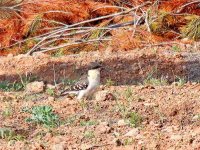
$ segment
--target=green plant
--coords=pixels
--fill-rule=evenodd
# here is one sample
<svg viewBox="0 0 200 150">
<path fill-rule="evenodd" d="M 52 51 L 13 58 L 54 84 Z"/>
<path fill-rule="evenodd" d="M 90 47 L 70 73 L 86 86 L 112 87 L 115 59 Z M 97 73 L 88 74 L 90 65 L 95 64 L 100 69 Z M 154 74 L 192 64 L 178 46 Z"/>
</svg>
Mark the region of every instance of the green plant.
<svg viewBox="0 0 200 150">
<path fill-rule="evenodd" d="M 99 122 L 92 120 L 88 120 L 90 121 L 81 121 L 80 124 L 82 126 L 88 126 L 97 125 L 98 123 Z"/>
<path fill-rule="evenodd" d="M 176 80 L 175 85 L 179 86 L 183 86 L 186 82 L 185 78 L 177 77 L 176 76 Z"/>
<path fill-rule="evenodd" d="M 49 88 L 48 87 L 46 91 L 47 93 L 47 94 L 51 96 L 55 96 L 55 92 L 54 89 Z"/>
<path fill-rule="evenodd" d="M 119 112 L 123 119 L 132 127 L 138 127 L 142 121 L 142 117 L 138 114 L 135 112 L 131 112 L 132 108 L 131 105 L 131 101 L 129 100 L 132 100 L 133 93 L 131 89 L 132 88 L 128 88 L 126 89 L 124 94 L 127 100 L 128 100 L 128 104 L 126 101 L 125 103 L 121 102 L 117 99 L 116 100 L 116 111 Z"/>
<path fill-rule="evenodd" d="M 79 117 L 75 115 L 71 116 L 69 116 L 66 120 L 62 122 L 62 124 L 69 125 L 73 124 L 76 120 L 78 120 Z"/>
<path fill-rule="evenodd" d="M 158 86 L 167 85 L 168 83 L 167 79 L 163 77 L 160 78 L 160 79 L 152 77 L 156 74 L 157 74 L 157 66 L 156 66 L 154 67 L 153 67 L 152 71 L 148 74 L 146 78 L 143 82 L 144 85 L 149 85 Z"/>
<path fill-rule="evenodd" d="M 115 85 L 115 83 L 112 79 L 108 78 L 110 79 L 106 79 L 106 86 L 111 86 Z"/>
<path fill-rule="evenodd" d="M 53 55 L 53 57 L 60 57 L 64 55 L 64 49 L 60 48 L 60 49 L 56 51 Z"/>
<path fill-rule="evenodd" d="M 129 115 L 129 122 L 131 127 L 136 127 L 140 126 L 141 122 L 142 122 L 142 118 L 139 114 L 135 112 L 131 112 Z"/>
<path fill-rule="evenodd" d="M 133 100 L 133 92 L 131 88 L 129 87 L 125 90 L 124 95 L 127 101 L 129 101 L 129 102 Z"/>
<path fill-rule="evenodd" d="M 11 139 L 9 138 L 14 136 L 14 132 L 10 129 L 8 128 L 0 128 L 0 138 L 3 139 Z"/>
<path fill-rule="evenodd" d="M 78 102 L 83 110 L 85 110 L 87 107 L 87 103 L 84 99 L 80 101 L 78 101 Z"/>
<path fill-rule="evenodd" d="M 48 128 L 50 128 L 58 126 L 60 124 L 59 119 L 59 117 L 55 114 L 53 113 L 52 108 L 53 107 L 47 106 L 36 106 L 34 107 L 30 108 L 32 109 L 28 109 L 26 108 L 22 110 L 25 112 L 27 112 L 31 114 L 32 115 L 31 117 L 26 119 L 27 122 L 30 122 L 38 124 L 42 125 L 41 124 Z"/>
<path fill-rule="evenodd" d="M 129 107 L 128 109 L 128 106 L 124 104 L 122 104 L 117 101 L 116 102 L 117 106 L 116 104 L 117 107 L 117 110 L 116 111 L 120 113 L 123 118 L 125 119 L 129 113 L 130 109 Z"/>
<path fill-rule="evenodd" d="M 148 78 L 143 81 L 143 84 L 146 85 L 160 86 L 168 85 L 168 83 L 167 79 L 166 79 L 162 77 L 160 79 L 154 78 Z"/>
<path fill-rule="evenodd" d="M 13 113 L 13 111 L 11 107 L 6 107 L 4 111 L 2 112 L 2 116 L 5 117 L 10 117 Z"/>
<path fill-rule="evenodd" d="M 23 89 L 23 84 L 15 82 L 14 83 L 10 83 L 7 81 L 3 81 L 1 82 L 0 83 L 0 90 L 7 92 L 12 91 L 18 91 L 22 89 Z"/>
<path fill-rule="evenodd" d="M 25 88 L 27 84 L 36 80 L 38 78 L 35 76 L 30 76 L 26 74 L 25 76 L 21 76 L 19 73 L 20 81 L 21 79 L 21 83 L 23 86 L 23 90 Z"/>
<path fill-rule="evenodd" d="M 95 136 L 93 131 L 85 131 L 84 133 L 84 137 L 87 138 L 91 139 L 92 138 L 96 137 Z"/>
<path fill-rule="evenodd" d="M 173 45 L 172 48 L 173 51 L 176 52 L 180 52 L 181 50 L 181 48 L 177 45 Z"/>
<path fill-rule="evenodd" d="M 0 128 L 0 139 L 13 140 L 20 141 L 18 140 L 23 140 L 24 138 L 25 137 L 19 134 L 16 134 L 15 132 L 8 128 Z"/>
<path fill-rule="evenodd" d="M 19 91 L 25 89 L 26 85 L 31 82 L 35 80 L 36 78 L 37 77 L 29 76 L 28 75 L 21 77 L 23 76 L 19 75 L 20 77 L 21 82 L 20 80 L 20 82 L 16 82 L 16 81 L 12 83 L 11 83 L 8 81 L 0 81 L 0 90 L 7 92 L 14 91 Z"/>
<path fill-rule="evenodd" d="M 128 138 L 124 140 L 124 145 L 132 145 L 134 141 L 134 139 L 132 138 Z"/>
<path fill-rule="evenodd" d="M 94 106 L 94 110 L 97 112 L 101 110 L 101 107 L 99 103 L 95 103 Z"/>
</svg>

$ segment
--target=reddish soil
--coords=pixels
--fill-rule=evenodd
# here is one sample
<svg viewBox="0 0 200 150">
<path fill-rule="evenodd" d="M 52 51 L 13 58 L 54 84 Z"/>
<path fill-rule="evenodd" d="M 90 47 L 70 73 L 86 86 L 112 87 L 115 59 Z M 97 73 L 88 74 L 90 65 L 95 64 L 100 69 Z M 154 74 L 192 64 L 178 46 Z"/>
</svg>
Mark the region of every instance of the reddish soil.
<svg viewBox="0 0 200 150">
<path fill-rule="evenodd" d="M 73 56 L 51 57 L 47 55 L 25 56 L 25 55 L 2 57 L 0 61 L 0 80 L 3 81 L 7 80 L 11 82 L 18 80 L 20 76 L 37 76 L 37 80 L 53 83 L 54 79 L 54 75 L 58 84 L 63 78 L 74 79 L 79 77 L 85 70 L 89 62 L 99 59 L 106 65 L 107 69 L 102 71 L 102 82 L 103 84 L 94 98 L 81 103 L 76 100 L 65 97 L 52 97 L 45 92 L 38 94 L 27 95 L 25 91 L 15 92 L 0 92 L 0 128 L 9 128 L 26 138 L 23 140 L 14 140 L 0 139 L 0 149 L 54 149 L 52 150 L 74 149 L 161 149 L 159 150 L 174 149 L 196 150 L 200 149 L 200 85 L 196 82 L 179 85 L 174 84 L 162 86 L 146 85 L 132 85 L 142 81 L 156 68 L 152 77 L 165 77 L 169 82 L 173 82 L 175 76 L 184 77 L 190 77 L 194 80 L 198 78 L 198 66 L 199 68 L 198 54 L 179 53 L 161 50 L 157 52 L 141 50 L 142 51 L 135 51 L 115 53 L 111 52 L 102 53 L 102 52 L 83 53 Z M 25 107 L 39 106 L 37 105 L 49 105 L 53 107 L 53 111 L 58 115 L 63 122 L 61 126 L 49 130 L 40 125 L 34 125 L 25 121 L 29 114 L 21 111 Z M 128 119 L 127 114 L 132 112 L 137 113 L 143 120 L 135 127 L 122 121 Z M 6 116 L 2 114 L 9 108 L 12 115 Z M 113 80 L 116 86 L 109 86 L 107 79 Z M 133 129 L 132 135 L 125 135 Z M 90 126 L 82 123 L 86 123 L 91 122 Z"/>
<path fill-rule="evenodd" d="M 73 79 L 77 79 L 81 74 L 85 72 L 88 65 L 91 61 L 100 60 L 105 67 L 105 70 L 102 71 L 102 82 L 104 83 L 106 79 L 111 79 L 119 85 L 130 84 L 134 84 L 143 81 L 150 74 L 157 78 L 163 77 L 172 82 L 175 80 L 175 76 L 184 77 L 188 78 L 188 71 L 192 66 L 188 67 L 188 63 L 195 65 L 195 62 L 191 63 L 191 57 L 193 60 L 193 55 L 188 55 L 183 53 L 179 53 L 167 50 L 156 51 L 145 49 L 138 51 L 137 49 L 132 51 L 126 52 L 112 52 L 108 51 L 102 52 L 91 52 L 59 57 L 51 57 L 48 55 L 42 54 L 38 54 L 34 56 L 19 55 L 14 57 L 13 56 L 3 57 L 0 60 L 0 80 L 5 80 L 14 81 L 22 76 L 28 75 L 31 76 L 36 76 L 40 80 L 50 83 L 54 82 L 54 72 L 55 74 L 55 80 L 59 82 L 64 78 Z"/>
<path fill-rule="evenodd" d="M 85 102 L 86 104 L 84 108 L 74 99 L 71 100 L 65 97 L 53 98 L 44 93 L 42 94 L 32 95 L 26 96 L 23 92 L 9 93 L 1 93 L 2 100 L 0 106 L 0 112 L 3 112 L 7 106 L 12 106 L 12 116 L 6 117 L 0 116 L 1 122 L 0 127 L 9 127 L 27 138 L 23 141 L 9 142 L 5 140 L 0 140 L 1 145 L 0 149 L 55 149 L 56 146 L 65 149 L 84 149 L 84 145 L 92 149 L 159 149 L 163 150 L 170 149 L 185 149 L 189 150 L 193 149 L 200 150 L 200 132 L 199 128 L 200 122 L 199 117 L 198 119 L 194 119 L 196 115 L 200 114 L 200 103 L 199 99 L 200 95 L 200 84 L 188 84 L 181 87 L 173 86 L 151 87 L 151 88 L 144 86 L 122 86 L 101 88 L 100 93 L 108 91 L 114 95 L 118 95 L 115 100 L 113 99 L 95 99 Z M 51 105 L 56 113 L 60 116 L 61 119 L 67 121 L 59 127 L 49 131 L 41 126 L 33 126 L 25 122 L 25 118 L 27 118 L 28 114 L 21 111 L 23 107 L 30 107 L 37 105 Z M 141 124 L 136 128 L 139 131 L 130 137 L 125 136 L 126 133 L 135 128 L 131 127 L 128 125 L 118 125 L 119 120 L 123 119 L 123 114 L 118 108 L 123 105 L 130 112 L 137 112 L 142 118 Z M 131 89 L 132 95 L 128 101 L 125 92 L 127 88 Z M 95 124 L 88 126 L 81 125 L 81 122 L 88 122 L 91 121 L 95 122 Z M 92 133 L 92 136 L 84 136 L 86 132 Z"/>
</svg>

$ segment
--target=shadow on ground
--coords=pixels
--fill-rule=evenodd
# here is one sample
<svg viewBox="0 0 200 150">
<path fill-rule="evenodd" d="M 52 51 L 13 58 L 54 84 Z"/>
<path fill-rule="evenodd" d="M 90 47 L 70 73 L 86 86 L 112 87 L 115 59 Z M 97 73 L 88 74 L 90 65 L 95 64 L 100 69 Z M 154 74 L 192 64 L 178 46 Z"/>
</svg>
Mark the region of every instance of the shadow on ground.
<svg viewBox="0 0 200 150">
<path fill-rule="evenodd" d="M 140 83 L 144 80 L 148 78 L 164 78 L 171 82 L 175 81 L 176 77 L 183 77 L 188 80 L 196 81 L 199 80 L 200 75 L 199 71 L 200 67 L 199 59 L 195 59 L 191 57 L 190 60 L 188 56 L 178 55 L 170 55 L 170 56 L 154 54 L 130 55 L 127 54 L 122 56 L 114 55 L 101 58 L 102 63 L 107 69 L 102 70 L 102 83 L 106 83 L 108 79 L 114 81 L 116 85 L 128 85 Z M 49 83 L 60 82 L 64 79 L 73 80 L 77 80 L 81 75 L 85 73 L 87 69 L 90 62 L 94 61 L 97 57 L 92 58 L 94 59 L 87 59 L 88 55 L 81 57 L 75 57 L 71 58 L 66 56 L 61 59 L 57 58 L 50 58 L 45 61 L 41 63 L 40 60 L 33 60 L 28 62 L 25 60 L 29 58 L 23 57 L 21 63 L 16 64 L 15 59 L 11 60 L 9 65 L 6 61 L 4 68 L 0 66 L 1 71 L 0 78 L 1 81 L 6 80 L 11 81 L 20 80 L 20 76 L 28 76 L 26 75 L 37 77 L 37 80 L 41 80 Z M 8 73 L 10 69 L 12 73 Z M 16 69 L 17 70 L 21 73 L 17 73 Z M 5 62 L 1 62 L 2 65 Z M 12 68 L 15 64 L 14 69 Z M 27 62 L 26 64 L 22 62 Z"/>
</svg>

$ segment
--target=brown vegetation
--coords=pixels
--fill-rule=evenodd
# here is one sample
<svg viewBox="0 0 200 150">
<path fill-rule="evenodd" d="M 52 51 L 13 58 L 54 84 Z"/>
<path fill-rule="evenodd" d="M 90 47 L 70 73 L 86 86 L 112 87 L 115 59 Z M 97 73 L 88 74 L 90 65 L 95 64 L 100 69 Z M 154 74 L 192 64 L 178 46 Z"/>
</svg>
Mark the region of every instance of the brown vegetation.
<svg viewBox="0 0 200 150">
<path fill-rule="evenodd" d="M 127 50 L 148 45 L 166 41 L 167 42 L 173 39 L 189 38 L 193 40 L 199 40 L 199 16 L 200 14 L 197 1 L 192 2 L 188 0 L 174 0 L 162 1 L 158 3 L 152 0 L 151 3 L 145 5 L 138 9 L 129 12 L 111 16 L 104 19 L 98 19 L 96 18 L 122 12 L 144 4 L 145 0 L 130 1 L 106 0 L 94 0 L 71 0 L 67 1 L 63 0 L 44 0 L 46 1 L 36 0 L 33 1 L 23 0 L 19 7 L 16 7 L 17 11 L 8 12 L 10 15 L 6 15 L 0 22 L 1 55 L 6 55 L 10 53 L 16 54 L 21 53 L 25 53 L 31 49 L 35 51 L 42 49 L 45 51 L 52 48 L 55 44 L 55 50 L 61 50 L 64 54 L 74 53 L 82 51 L 95 50 L 100 40 L 107 39 L 111 40 L 110 45 L 116 50 Z M 33 46 L 43 39 L 36 37 L 38 36 L 43 37 L 48 36 L 52 37 L 43 41 L 36 47 Z M 102 41 L 100 45 L 104 50 L 106 48 L 107 42 Z M 193 28 L 196 27 L 196 32 L 191 35 L 189 28 Z M 196 24 L 192 24 L 194 18 L 198 18 Z M 88 21 L 79 25 L 74 25 L 77 23 L 83 22 L 81 21 Z M 122 44 L 118 45 L 119 41 L 127 41 Z M 52 33 L 60 30 L 60 29 L 64 31 L 53 34 Z M 190 14 L 190 19 L 188 19 L 188 15 L 183 15 L 186 13 Z M 72 27 L 66 28 L 67 25 L 72 25 Z M 7 6 L 15 6 L 13 3 L 9 5 Z M 67 45 L 60 48 L 62 44 Z M 74 51 L 70 51 L 70 49 L 77 49 Z M 96 27 L 98 29 L 92 29 L 92 27 Z M 86 26 L 88 29 L 81 28 Z M 89 21 L 90 19 L 94 19 L 94 21 Z M 185 30 L 182 28 L 188 28 Z M 67 34 L 66 36 L 62 34 Z"/>
</svg>

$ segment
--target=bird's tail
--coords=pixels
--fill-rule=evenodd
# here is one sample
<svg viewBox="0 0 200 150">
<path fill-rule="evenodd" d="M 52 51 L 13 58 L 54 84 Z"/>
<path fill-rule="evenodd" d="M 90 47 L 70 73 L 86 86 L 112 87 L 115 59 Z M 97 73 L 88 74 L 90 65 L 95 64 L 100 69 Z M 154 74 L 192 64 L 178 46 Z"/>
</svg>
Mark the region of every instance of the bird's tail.
<svg viewBox="0 0 200 150">
<path fill-rule="evenodd" d="M 60 94 L 60 96 L 63 96 L 73 94 L 77 95 L 78 93 L 78 91 L 62 91 Z"/>
</svg>

